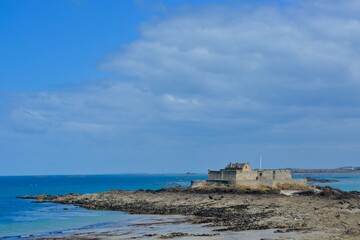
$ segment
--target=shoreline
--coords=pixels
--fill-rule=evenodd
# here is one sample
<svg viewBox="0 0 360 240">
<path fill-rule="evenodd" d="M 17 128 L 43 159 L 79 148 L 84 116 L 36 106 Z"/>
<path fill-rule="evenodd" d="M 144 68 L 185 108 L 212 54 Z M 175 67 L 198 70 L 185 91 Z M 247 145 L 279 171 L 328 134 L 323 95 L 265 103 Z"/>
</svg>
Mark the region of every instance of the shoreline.
<svg viewBox="0 0 360 240">
<path fill-rule="evenodd" d="M 43 195 L 21 197 L 27 199 L 33 199 L 37 202 L 48 202 L 77 205 L 87 209 L 121 211 L 133 214 L 146 214 L 195 216 L 190 220 L 191 224 L 205 224 L 210 227 L 216 228 L 214 232 L 240 232 L 251 230 L 261 230 L 278 229 L 278 232 L 283 232 L 307 234 L 307 239 L 312 239 L 313 235 L 318 239 L 331 239 L 338 237 L 351 240 L 360 235 L 360 198 L 359 192 L 346 192 L 328 187 L 324 187 L 317 191 L 303 191 L 298 195 L 289 197 L 280 195 L 278 190 L 270 189 L 264 191 L 226 187 L 204 189 L 184 188 L 170 188 L 158 190 L 148 190 L 128 191 L 116 190 L 92 194 L 70 194 L 57 196 Z M 315 233 L 324 233 L 321 237 Z"/>
<path fill-rule="evenodd" d="M 66 240 L 75 239 L 81 240 L 100 239 L 171 239 L 175 238 L 188 239 L 230 239 L 241 239 L 254 240 L 279 238 L 279 237 L 288 239 L 293 238 L 297 238 L 302 236 L 306 236 L 310 233 L 284 232 L 279 232 L 275 229 L 238 231 L 216 231 L 222 228 L 216 227 L 212 227 L 205 223 L 195 224 L 193 222 L 192 216 L 154 215 L 150 215 L 151 217 L 144 220 L 124 226 L 120 228 L 116 227 L 105 229 L 93 229 L 90 231 L 84 231 L 71 234 L 66 234 L 55 236 L 46 236 L 35 239 L 47 240 L 62 239 Z M 323 236 L 323 233 L 316 233 L 317 236 Z"/>
<path fill-rule="evenodd" d="M 298 239 L 312 235 L 322 237 L 328 235 L 322 232 L 294 232 L 280 231 L 277 229 L 253 230 L 239 231 L 219 231 L 220 227 L 212 227 L 207 224 L 194 224 L 192 220 L 193 216 L 163 215 L 146 215 L 146 218 L 134 220 L 125 225 L 118 225 L 115 223 L 111 226 L 101 226 L 104 224 L 97 224 L 76 229 L 68 229 L 39 234 L 33 234 L 4 237 L 0 239 L 26 239 L 49 240 L 54 240 L 58 239 L 67 240 L 76 239 L 74 240 L 115 239 L 168 239 L 179 238 L 187 240 L 196 239 L 214 239 L 218 240 L 235 239 L 258 240 L 269 239 Z"/>
</svg>

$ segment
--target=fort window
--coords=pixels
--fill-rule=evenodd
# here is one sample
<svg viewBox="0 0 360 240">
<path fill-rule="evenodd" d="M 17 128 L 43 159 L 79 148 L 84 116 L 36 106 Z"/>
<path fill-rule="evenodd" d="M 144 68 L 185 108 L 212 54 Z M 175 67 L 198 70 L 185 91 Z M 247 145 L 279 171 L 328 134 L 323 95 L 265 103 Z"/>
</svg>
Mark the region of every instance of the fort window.
<svg viewBox="0 0 360 240">
<path fill-rule="evenodd" d="M 259 173 L 259 176 L 262 177 L 263 175 L 263 173 Z"/>
</svg>

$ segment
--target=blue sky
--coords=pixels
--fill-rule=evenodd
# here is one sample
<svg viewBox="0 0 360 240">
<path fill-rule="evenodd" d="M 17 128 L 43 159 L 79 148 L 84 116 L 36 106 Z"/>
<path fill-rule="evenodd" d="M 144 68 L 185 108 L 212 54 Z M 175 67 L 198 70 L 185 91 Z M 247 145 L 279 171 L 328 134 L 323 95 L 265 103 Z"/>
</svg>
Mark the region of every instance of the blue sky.
<svg viewBox="0 0 360 240">
<path fill-rule="evenodd" d="M 259 155 L 263 156 L 263 167 L 335 167 L 360 164 L 360 35 L 360 1 L 343 1 L 341 6 L 331 1 L 119 1 L 103 0 L 33 1 L 0 0 L 0 175 L 45 174 L 202 172 L 224 166 L 229 162 L 246 161 L 257 167 Z"/>
</svg>

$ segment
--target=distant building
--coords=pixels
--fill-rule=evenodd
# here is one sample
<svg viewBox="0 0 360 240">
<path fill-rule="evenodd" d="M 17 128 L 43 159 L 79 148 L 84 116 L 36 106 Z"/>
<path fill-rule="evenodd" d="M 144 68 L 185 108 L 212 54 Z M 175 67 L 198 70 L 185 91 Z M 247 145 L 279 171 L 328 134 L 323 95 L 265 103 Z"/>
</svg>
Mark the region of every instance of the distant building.
<svg viewBox="0 0 360 240">
<path fill-rule="evenodd" d="M 307 179 L 292 179 L 291 172 L 290 170 L 254 170 L 250 167 L 249 163 L 229 163 L 225 168 L 217 171 L 212 170 L 208 170 L 208 180 L 204 181 L 193 181 L 192 184 L 193 187 L 204 185 L 223 185 L 248 186 L 266 186 L 275 187 L 279 184 L 297 184 L 303 186 L 307 185 Z"/>
<path fill-rule="evenodd" d="M 338 169 L 347 170 L 356 170 L 355 167 L 349 166 L 345 167 L 342 167 Z"/>
</svg>

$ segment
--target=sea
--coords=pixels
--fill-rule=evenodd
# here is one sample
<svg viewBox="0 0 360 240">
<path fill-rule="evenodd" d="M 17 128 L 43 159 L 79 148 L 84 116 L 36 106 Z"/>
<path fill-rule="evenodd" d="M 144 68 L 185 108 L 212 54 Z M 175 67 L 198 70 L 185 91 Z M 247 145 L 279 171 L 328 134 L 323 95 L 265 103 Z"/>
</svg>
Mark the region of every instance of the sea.
<svg viewBox="0 0 360 240">
<path fill-rule="evenodd" d="M 132 215 L 121 212 L 109 211 L 96 211 L 83 209 L 77 206 L 48 203 L 35 203 L 31 200 L 27 200 L 16 198 L 18 196 L 44 194 L 52 194 L 56 195 L 70 193 L 92 193 L 118 189 L 127 190 L 152 189 L 158 189 L 177 186 L 184 187 L 190 186 L 191 180 L 203 180 L 207 178 L 206 174 L 122 174 L 118 175 L 72 175 L 50 176 L 0 176 L 0 239 L 24 239 L 48 236 L 55 236 L 67 233 L 74 233 L 83 231 L 87 231 L 110 227 L 117 227 L 119 228 L 128 226 L 129 222 L 137 222 L 149 218 L 149 215 Z M 316 183 L 316 185 L 327 185 L 347 191 L 360 191 L 360 174 L 298 174 L 293 176 L 295 178 L 312 177 L 313 178 L 337 180 L 337 182 L 331 183 Z"/>
</svg>

